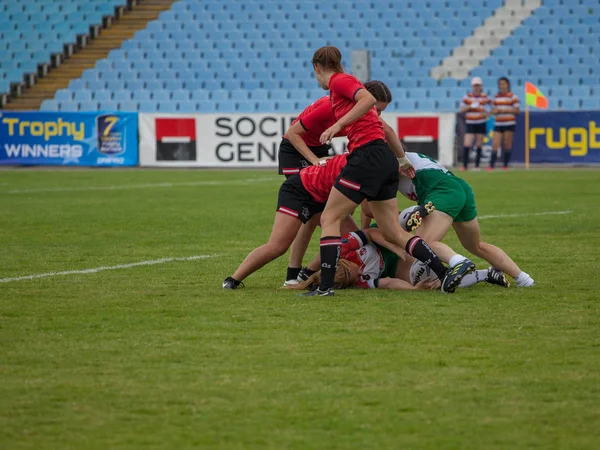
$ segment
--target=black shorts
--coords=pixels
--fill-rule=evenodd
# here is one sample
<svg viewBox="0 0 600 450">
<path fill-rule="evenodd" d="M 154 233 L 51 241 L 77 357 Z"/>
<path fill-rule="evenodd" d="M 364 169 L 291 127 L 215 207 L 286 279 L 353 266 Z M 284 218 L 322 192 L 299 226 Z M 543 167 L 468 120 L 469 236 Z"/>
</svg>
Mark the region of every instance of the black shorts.
<svg viewBox="0 0 600 450">
<path fill-rule="evenodd" d="M 469 134 L 483 134 L 483 135 L 487 134 L 486 123 L 482 123 L 480 124 L 467 124 L 466 127 L 466 133 Z"/>
<path fill-rule="evenodd" d="M 514 134 L 516 127 L 515 125 L 510 125 L 508 126 L 495 126 L 494 131 L 496 133 L 513 132 Z"/>
<path fill-rule="evenodd" d="M 283 174 L 287 177 L 298 173 L 303 168 L 313 165 L 299 153 L 287 139 L 283 138 L 280 144 L 278 156 L 279 164 L 279 175 Z M 322 145 L 324 146 L 313 147 L 309 146 L 309 149 L 319 158 L 329 156 L 329 151 L 332 147 L 328 145 Z"/>
<path fill-rule="evenodd" d="M 338 190 L 355 203 L 360 204 L 365 198 L 370 201 L 381 201 L 396 198 L 399 179 L 399 166 L 396 156 L 384 140 L 377 140 L 368 143 L 356 149 L 347 158 L 347 164 L 342 169 L 334 185 Z"/>
<path fill-rule="evenodd" d="M 320 213 L 324 210 L 325 204 L 316 202 L 303 185 L 299 173 L 288 177 L 280 188 L 278 198 L 277 211 L 297 218 L 304 223 L 308 222 L 313 216 Z"/>
</svg>

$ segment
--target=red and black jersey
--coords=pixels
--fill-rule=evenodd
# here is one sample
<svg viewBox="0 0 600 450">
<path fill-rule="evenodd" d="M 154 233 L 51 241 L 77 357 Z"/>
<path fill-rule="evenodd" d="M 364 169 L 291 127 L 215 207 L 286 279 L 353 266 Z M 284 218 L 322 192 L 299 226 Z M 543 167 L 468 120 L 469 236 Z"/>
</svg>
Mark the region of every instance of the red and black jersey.
<svg viewBox="0 0 600 450">
<path fill-rule="evenodd" d="M 327 161 L 325 165 L 313 166 L 304 169 L 300 171 L 300 177 L 305 188 L 310 194 L 314 200 L 320 203 L 326 203 L 332 188 L 341 170 L 346 165 L 347 154 L 335 156 Z"/>
<path fill-rule="evenodd" d="M 306 145 L 310 147 L 317 147 L 321 146 L 320 137 L 322 133 L 336 122 L 333 112 L 329 96 L 324 96 L 313 103 L 304 109 L 291 125 L 300 122 L 305 131 L 301 136 Z"/>
<path fill-rule="evenodd" d="M 356 104 L 355 98 L 356 94 L 360 89 L 364 89 L 364 85 L 356 78 L 350 75 L 343 73 L 336 73 L 330 77 L 329 85 L 331 104 L 336 121 L 340 119 L 348 113 Z M 346 131 L 349 140 L 347 148 L 349 152 L 369 142 L 376 140 L 385 140 L 385 136 L 380 119 L 374 106 L 370 111 L 347 126 Z"/>
</svg>

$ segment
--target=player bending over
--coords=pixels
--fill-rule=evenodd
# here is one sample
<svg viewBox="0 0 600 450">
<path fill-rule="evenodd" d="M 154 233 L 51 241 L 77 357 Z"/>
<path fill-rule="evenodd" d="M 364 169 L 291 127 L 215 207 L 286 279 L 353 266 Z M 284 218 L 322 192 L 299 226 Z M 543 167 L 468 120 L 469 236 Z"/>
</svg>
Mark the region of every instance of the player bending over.
<svg viewBox="0 0 600 450">
<path fill-rule="evenodd" d="M 420 224 L 416 234 L 427 241 L 440 258 L 452 267 L 467 259 L 454 251 L 441 241 L 449 230 L 453 227 L 463 247 L 471 253 L 485 260 L 493 267 L 513 277 L 516 285 L 521 287 L 534 286 L 534 280 L 526 273 L 501 249 L 491 244 L 482 241 L 478 221 L 474 194 L 469 184 L 456 176 L 430 157 L 418 153 L 406 152 L 407 157 L 415 167 L 416 175 L 412 180 L 401 175 L 398 189 L 403 195 L 419 204 L 422 223 L 412 223 L 407 229 L 413 229 Z M 427 212 L 433 208 L 433 212 Z"/>
</svg>

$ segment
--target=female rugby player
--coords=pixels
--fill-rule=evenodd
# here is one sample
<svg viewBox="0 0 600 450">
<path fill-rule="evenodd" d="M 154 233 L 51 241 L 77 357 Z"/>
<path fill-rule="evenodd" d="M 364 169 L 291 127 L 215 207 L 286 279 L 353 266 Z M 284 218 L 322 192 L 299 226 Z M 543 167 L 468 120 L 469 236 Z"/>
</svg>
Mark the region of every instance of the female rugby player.
<svg viewBox="0 0 600 450">
<path fill-rule="evenodd" d="M 236 289 L 246 277 L 255 272 L 268 263 L 282 255 L 288 250 L 295 238 L 302 223 L 306 223 L 314 216 L 322 212 L 332 187 L 339 172 L 346 163 L 347 155 L 339 155 L 328 160 L 326 164 L 314 166 L 301 170 L 299 174 L 293 175 L 286 179 L 279 190 L 278 203 L 273 228 L 268 242 L 252 251 L 246 258 L 232 276 L 226 278 L 223 283 L 223 289 Z M 352 218 L 348 214 L 341 226 L 347 233 L 358 228 Z"/>
<path fill-rule="evenodd" d="M 329 97 L 323 97 L 301 113 L 298 120 L 294 122 L 286 133 L 289 142 L 298 150 L 298 154 L 306 154 L 312 150 L 309 143 L 319 142 L 321 134 L 335 122 L 335 118 L 333 114 Z M 320 215 L 316 215 L 308 222 L 302 226 L 291 248 L 290 257 L 286 275 L 286 285 L 295 283 L 300 273 L 303 259 L 315 229 L 320 221 Z M 365 83 L 366 90 L 370 92 L 376 100 L 375 108 L 379 116 L 392 101 L 392 96 L 387 86 L 381 81 L 373 80 Z M 401 143 L 392 128 L 382 120 L 387 143 L 398 152 L 403 155 L 404 151 Z M 310 269 L 305 268 L 303 276 L 310 275 Z M 346 132 L 343 130 L 335 136 L 345 136 Z M 322 99 L 328 99 L 324 105 Z"/>
<path fill-rule="evenodd" d="M 427 156 L 416 153 L 406 152 L 407 157 L 414 166 L 417 175 L 411 180 L 401 176 L 398 188 L 403 195 L 421 205 L 431 204 L 433 211 L 428 213 L 421 210 L 422 223 L 415 233 L 427 241 L 442 260 L 452 266 L 467 259 L 463 256 L 456 253 L 441 241 L 449 230 L 453 227 L 463 247 L 473 254 L 487 261 L 493 267 L 513 277 L 517 286 L 525 287 L 534 285 L 534 280 L 519 268 L 515 262 L 500 248 L 482 241 L 479 228 L 474 194 L 468 183 L 457 177 L 436 161 Z"/>
<path fill-rule="evenodd" d="M 400 164 L 405 170 L 411 167 L 403 154 L 395 154 L 386 143 L 382 124 L 375 109 L 376 100 L 355 77 L 344 73 L 341 64 L 341 53 L 336 47 L 328 46 L 317 49 L 312 59 L 315 75 L 321 87 L 329 90 L 334 115 L 337 121 L 321 135 L 320 143 L 327 143 L 343 129 L 347 131 L 349 156 L 332 189 L 321 217 L 322 236 L 320 241 L 321 271 L 321 282 L 319 288 L 303 295 L 316 296 L 334 295 L 333 282 L 341 245 L 341 222 L 365 199 L 371 202 L 371 209 L 386 239 L 406 249 L 408 253 L 430 266 L 442 281 L 442 292 L 453 292 L 464 275 L 474 270 L 474 264 L 469 261 L 460 264 L 448 271 L 423 240 L 402 230 L 397 220 L 398 214 L 396 195 Z"/>
<path fill-rule="evenodd" d="M 493 170 L 497 159 L 500 148 L 502 145 L 503 157 L 503 169 L 507 170 L 511 155 L 512 145 L 516 124 L 516 116 L 520 111 L 519 98 L 510 91 L 510 82 L 505 76 L 498 80 L 498 91 L 492 102 L 493 107 L 490 114 L 495 115 L 495 125 L 492 146 L 492 152 L 490 164 L 487 170 L 489 171 Z"/>
</svg>

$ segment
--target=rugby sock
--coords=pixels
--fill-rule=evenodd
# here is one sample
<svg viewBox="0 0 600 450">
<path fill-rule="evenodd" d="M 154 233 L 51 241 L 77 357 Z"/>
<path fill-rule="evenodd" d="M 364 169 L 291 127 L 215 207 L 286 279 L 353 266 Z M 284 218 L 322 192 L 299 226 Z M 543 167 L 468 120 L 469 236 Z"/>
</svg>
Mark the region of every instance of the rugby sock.
<svg viewBox="0 0 600 450">
<path fill-rule="evenodd" d="M 470 148 L 465 146 L 464 148 L 463 146 L 463 167 L 466 169 L 468 166 L 469 158 L 469 154 Z"/>
<path fill-rule="evenodd" d="M 511 157 L 511 149 L 507 149 L 509 150 L 505 150 L 503 156 L 503 161 L 504 167 L 508 167 L 509 162 Z"/>
<path fill-rule="evenodd" d="M 289 267 L 287 268 L 286 281 L 295 280 L 296 280 L 301 270 L 301 268 L 295 268 Z"/>
<path fill-rule="evenodd" d="M 363 230 L 360 230 L 346 234 L 342 241 L 342 248 L 341 253 L 342 257 L 346 256 L 350 252 L 358 249 L 368 244 L 368 239 L 366 235 Z"/>
<path fill-rule="evenodd" d="M 431 249 L 425 241 L 414 235 L 407 243 L 405 249 L 409 254 L 430 267 L 430 269 L 434 271 L 440 280 L 443 280 L 446 274 L 447 270 L 439 258 Z"/>
<path fill-rule="evenodd" d="M 480 147 L 479 146 L 476 150 L 476 167 L 479 167 L 482 153 L 482 148 Z"/>
<path fill-rule="evenodd" d="M 328 236 L 320 238 L 321 273 L 320 291 L 324 291 L 328 289 L 333 288 L 336 269 L 341 250 L 341 238 L 338 236 Z"/>
<path fill-rule="evenodd" d="M 477 283 L 486 281 L 488 271 L 484 269 L 482 270 L 477 270 L 472 273 L 465 275 L 460 282 L 459 287 L 465 288 L 473 285 Z"/>
<path fill-rule="evenodd" d="M 496 151 L 492 151 L 490 165 L 491 168 L 493 169 L 497 160 L 497 153 Z"/>
<path fill-rule="evenodd" d="M 535 283 L 533 279 L 526 273 L 522 271 L 518 276 L 514 278 L 515 284 L 520 287 L 526 287 L 533 286 Z"/>
<path fill-rule="evenodd" d="M 467 258 L 459 254 L 456 254 L 450 258 L 449 262 L 449 266 L 452 268 L 453 268 L 458 264 L 466 260 Z"/>
</svg>

